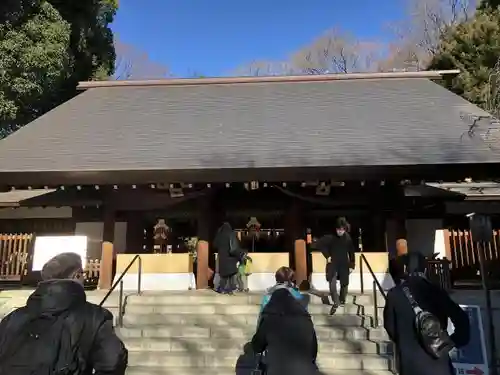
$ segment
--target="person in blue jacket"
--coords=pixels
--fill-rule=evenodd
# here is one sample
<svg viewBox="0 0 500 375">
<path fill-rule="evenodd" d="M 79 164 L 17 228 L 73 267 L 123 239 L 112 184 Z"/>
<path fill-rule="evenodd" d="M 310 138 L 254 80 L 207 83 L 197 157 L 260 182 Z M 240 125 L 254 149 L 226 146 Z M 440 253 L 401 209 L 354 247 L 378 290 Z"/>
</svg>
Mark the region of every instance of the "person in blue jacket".
<svg viewBox="0 0 500 375">
<path fill-rule="evenodd" d="M 275 273 L 276 285 L 268 289 L 261 302 L 261 312 L 256 332 L 251 341 L 252 350 L 257 356 L 258 367 L 260 371 L 268 375 L 320 375 L 316 362 L 318 347 L 316 334 L 311 317 L 305 306 L 306 299 L 295 286 L 294 272 L 288 267 L 282 267 Z"/>
<path fill-rule="evenodd" d="M 262 298 L 260 312 L 261 313 L 266 305 L 268 304 L 271 298 L 273 293 L 278 290 L 283 289 L 287 290 L 291 295 L 305 307 L 305 299 L 298 289 L 295 284 L 295 276 L 294 272 L 291 268 L 283 266 L 278 269 L 275 275 L 276 284 L 274 286 L 267 289 L 266 292 Z M 259 315 L 259 322 L 260 320 L 260 313 Z"/>
</svg>

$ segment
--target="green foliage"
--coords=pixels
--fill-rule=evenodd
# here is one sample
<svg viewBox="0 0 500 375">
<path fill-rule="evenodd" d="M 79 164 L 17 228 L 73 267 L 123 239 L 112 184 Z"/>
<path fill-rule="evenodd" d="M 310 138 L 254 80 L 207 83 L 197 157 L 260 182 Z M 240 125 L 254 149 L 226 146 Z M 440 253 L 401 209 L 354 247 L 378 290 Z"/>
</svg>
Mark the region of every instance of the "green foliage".
<svg viewBox="0 0 500 375">
<path fill-rule="evenodd" d="M 489 8 L 494 9 L 498 8 L 500 5 L 500 0 L 482 0 L 479 2 L 478 9 L 481 10 Z"/>
<path fill-rule="evenodd" d="M 38 0 L 38 4 L 30 2 L 30 8 L 26 7 L 24 12 L 17 15 L 12 13 L 9 21 L 0 24 L 0 128 L 6 133 L 32 120 L 55 104 L 53 91 L 61 87 L 70 74 L 68 70 L 71 65 L 71 59 L 68 51 L 70 40 L 70 26 L 48 2 Z"/>
<path fill-rule="evenodd" d="M 473 18 L 450 29 L 443 38 L 438 50 L 428 69 L 460 69 L 461 74 L 445 82 L 445 86 L 456 93 L 487 110 L 495 110 L 496 104 L 491 102 L 492 92 L 491 81 L 496 80 L 497 70 L 496 66 L 500 56 L 500 11 L 487 7 L 478 10 Z"/>
<path fill-rule="evenodd" d="M 117 0 L 80 0 L 76 1 L 58 0 L 2 0 L 0 7 L 0 139 L 75 95 L 77 82 L 108 77 L 113 73 L 115 60 L 113 36 L 109 26 L 117 10 Z"/>
<path fill-rule="evenodd" d="M 117 0 L 80 0 L 76 1 L 58 0 L 49 0 L 52 5 L 56 8 L 61 15 L 71 26 L 71 50 L 74 60 L 74 66 L 72 78 L 71 87 L 75 85 L 80 81 L 91 79 L 95 77 L 96 72 L 106 71 L 108 76 L 112 75 L 114 71 L 115 55 L 112 32 L 108 25 L 112 22 L 117 10 Z"/>
</svg>

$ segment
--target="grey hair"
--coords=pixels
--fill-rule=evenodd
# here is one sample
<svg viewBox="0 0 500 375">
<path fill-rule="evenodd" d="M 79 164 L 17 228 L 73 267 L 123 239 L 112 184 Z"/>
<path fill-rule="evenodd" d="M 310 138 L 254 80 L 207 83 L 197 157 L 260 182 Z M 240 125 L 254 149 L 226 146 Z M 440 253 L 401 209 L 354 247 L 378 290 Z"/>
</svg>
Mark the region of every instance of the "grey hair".
<svg viewBox="0 0 500 375">
<path fill-rule="evenodd" d="M 71 278 L 77 272 L 82 270 L 82 261 L 81 256 L 75 253 L 71 252 L 65 252 L 57 255 L 50 259 L 42 268 L 41 273 L 42 280 L 61 279 L 67 279 Z"/>
</svg>

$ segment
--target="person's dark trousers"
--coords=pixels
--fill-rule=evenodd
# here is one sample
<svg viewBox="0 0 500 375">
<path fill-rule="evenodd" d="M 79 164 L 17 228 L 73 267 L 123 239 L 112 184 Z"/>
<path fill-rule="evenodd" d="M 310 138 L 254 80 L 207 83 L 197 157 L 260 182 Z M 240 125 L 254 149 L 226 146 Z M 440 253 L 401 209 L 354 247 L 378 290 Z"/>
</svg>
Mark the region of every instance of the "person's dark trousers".
<svg viewBox="0 0 500 375">
<path fill-rule="evenodd" d="M 221 277 L 220 286 L 219 288 L 221 293 L 232 293 L 234 289 L 234 275 L 231 276 L 222 278 Z"/>
<path fill-rule="evenodd" d="M 330 295 L 332 299 L 334 306 L 338 307 L 339 306 L 345 303 L 348 291 L 348 284 L 341 284 L 340 290 L 340 294 L 338 293 L 337 288 L 337 279 L 338 279 L 337 275 L 333 275 L 333 276 L 329 283 Z"/>
<path fill-rule="evenodd" d="M 235 276 L 235 280 L 237 288 L 240 291 L 244 291 L 245 289 L 245 285 L 243 281 L 243 276 L 239 273 Z"/>
<path fill-rule="evenodd" d="M 330 296 L 331 296 L 334 307 L 336 307 L 340 306 L 340 298 L 337 289 L 337 275 L 333 275 L 333 276 L 329 282 Z"/>
<path fill-rule="evenodd" d="M 228 291 L 229 279 L 228 277 L 222 277 L 220 278 L 219 287 L 219 292 L 223 293 Z"/>
</svg>

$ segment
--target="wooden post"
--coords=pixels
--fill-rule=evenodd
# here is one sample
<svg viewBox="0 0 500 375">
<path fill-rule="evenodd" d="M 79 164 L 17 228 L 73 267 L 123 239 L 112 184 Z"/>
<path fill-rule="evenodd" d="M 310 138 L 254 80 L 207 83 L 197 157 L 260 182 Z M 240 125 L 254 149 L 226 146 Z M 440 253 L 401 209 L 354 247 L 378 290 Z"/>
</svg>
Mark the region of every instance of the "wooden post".
<svg viewBox="0 0 500 375">
<path fill-rule="evenodd" d="M 306 245 L 306 241 L 302 239 L 296 240 L 294 245 L 295 257 L 295 270 L 296 282 L 298 286 L 305 280 L 307 280 L 307 264 Z"/>
<path fill-rule="evenodd" d="M 101 266 L 100 271 L 98 289 L 111 289 L 112 283 L 113 255 L 114 257 L 113 243 L 105 241 L 102 245 Z"/>
<path fill-rule="evenodd" d="M 197 289 L 207 289 L 208 287 L 209 253 L 209 246 L 208 242 L 203 240 L 199 240 L 197 246 Z"/>
<path fill-rule="evenodd" d="M 450 262 L 452 259 L 451 246 L 450 239 L 451 235 L 449 230 L 448 229 L 444 229 L 443 232 L 444 242 L 445 256 Z"/>
<path fill-rule="evenodd" d="M 114 210 L 105 207 L 104 209 L 103 222 L 103 241 L 110 242 L 114 242 L 115 232 L 115 223 L 116 221 L 115 214 Z"/>
<path fill-rule="evenodd" d="M 207 289 L 209 286 L 209 251 L 211 220 L 210 214 L 212 211 L 212 195 L 203 196 L 198 199 L 197 206 L 198 211 L 197 216 L 197 234 L 198 238 L 197 249 L 197 262 L 196 285 L 196 289 Z"/>
</svg>

